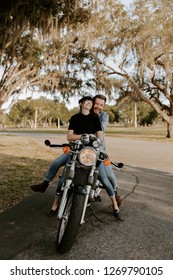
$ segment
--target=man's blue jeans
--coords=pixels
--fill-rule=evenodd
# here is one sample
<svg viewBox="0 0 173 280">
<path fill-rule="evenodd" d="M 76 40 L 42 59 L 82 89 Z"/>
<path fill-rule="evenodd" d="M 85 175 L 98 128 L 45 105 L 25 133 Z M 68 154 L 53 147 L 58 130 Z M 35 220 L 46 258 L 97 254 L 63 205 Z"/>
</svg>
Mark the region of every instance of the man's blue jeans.
<svg viewBox="0 0 173 280">
<path fill-rule="evenodd" d="M 98 168 L 99 174 L 99 179 L 101 182 L 106 191 L 110 197 L 113 197 L 115 195 L 116 187 L 116 180 L 112 183 L 114 184 L 111 183 L 115 177 L 116 178 L 115 175 L 111 174 L 113 173 L 113 169 L 112 172 L 111 172 L 110 168 L 108 168 L 103 164 L 105 163 L 101 162 Z M 108 178 L 107 171 L 110 177 L 110 179 Z M 109 180 L 111 179 L 111 181 Z"/>
<path fill-rule="evenodd" d="M 114 189 L 114 191 L 117 191 L 118 185 L 116 176 L 112 168 L 112 165 L 105 166 L 104 164 L 104 166 L 106 171 L 107 176 L 112 185 Z"/>
</svg>

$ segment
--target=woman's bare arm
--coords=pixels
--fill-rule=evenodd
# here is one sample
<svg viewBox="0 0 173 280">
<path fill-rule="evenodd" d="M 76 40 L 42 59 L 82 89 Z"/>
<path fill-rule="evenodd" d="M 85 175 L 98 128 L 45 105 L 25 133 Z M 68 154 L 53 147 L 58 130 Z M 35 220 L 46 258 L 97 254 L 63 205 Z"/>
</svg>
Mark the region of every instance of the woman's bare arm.
<svg viewBox="0 0 173 280">
<path fill-rule="evenodd" d="M 82 134 L 78 135 L 74 134 L 74 130 L 68 130 L 67 135 L 67 140 L 69 141 L 73 141 L 81 139 Z"/>
</svg>

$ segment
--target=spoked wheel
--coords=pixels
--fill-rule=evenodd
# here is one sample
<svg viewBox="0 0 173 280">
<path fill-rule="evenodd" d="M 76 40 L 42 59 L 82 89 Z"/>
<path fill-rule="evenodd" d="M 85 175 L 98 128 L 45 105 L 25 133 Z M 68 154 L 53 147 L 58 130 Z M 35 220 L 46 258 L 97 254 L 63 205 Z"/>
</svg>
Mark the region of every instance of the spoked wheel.
<svg viewBox="0 0 173 280">
<path fill-rule="evenodd" d="M 56 243 L 57 251 L 61 254 L 68 252 L 70 250 L 74 243 L 78 232 L 82 216 L 84 205 L 85 199 L 85 195 L 78 193 L 73 193 L 69 198 L 67 202 L 63 217 L 60 223 L 59 229 L 58 231 Z"/>
</svg>

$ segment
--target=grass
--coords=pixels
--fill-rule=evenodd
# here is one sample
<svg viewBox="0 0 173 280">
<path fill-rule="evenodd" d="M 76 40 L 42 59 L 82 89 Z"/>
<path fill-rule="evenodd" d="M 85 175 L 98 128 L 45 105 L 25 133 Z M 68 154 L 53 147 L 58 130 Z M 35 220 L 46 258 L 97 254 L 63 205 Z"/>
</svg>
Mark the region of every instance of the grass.
<svg viewBox="0 0 173 280">
<path fill-rule="evenodd" d="M 6 135 L 0 135 L 0 212 L 14 205 L 20 201 L 25 197 L 31 194 L 31 191 L 29 185 L 40 182 L 42 181 L 45 173 L 48 169 L 51 163 L 61 152 L 61 150 L 57 151 L 49 149 L 45 146 L 39 145 L 34 139 L 29 137 L 13 136 L 9 133 Z M 173 143 L 173 139 L 166 139 L 166 127 L 161 127 L 137 128 L 109 127 L 106 131 L 106 135 L 110 135 L 116 137 L 120 137 L 134 139 L 154 141 L 160 141 Z M 55 130 L 38 130 L 37 133 L 50 133 L 57 134 L 57 129 Z M 62 129 L 59 133 L 66 133 Z M 28 132 L 28 130 L 21 130 L 24 132 Z M 14 131 L 20 131 L 19 129 Z"/>
<path fill-rule="evenodd" d="M 31 192 L 29 185 L 40 182 L 43 180 L 44 175 L 51 163 L 55 158 L 61 151 L 55 153 L 55 150 L 51 150 L 46 147 L 39 145 L 36 141 L 31 138 L 25 137 L 11 136 L 7 136 L 1 135 L 0 138 L 0 212 L 14 205 L 30 194 Z"/>
<path fill-rule="evenodd" d="M 109 127 L 106 131 L 106 135 L 109 135 L 118 137 L 122 137 L 126 138 L 143 140 L 156 141 L 169 142 L 173 142 L 173 139 L 169 139 L 166 137 L 167 131 L 165 126 L 161 126 L 163 127 L 137 127 L 139 128 L 129 127 L 126 128 L 122 127 Z"/>
</svg>

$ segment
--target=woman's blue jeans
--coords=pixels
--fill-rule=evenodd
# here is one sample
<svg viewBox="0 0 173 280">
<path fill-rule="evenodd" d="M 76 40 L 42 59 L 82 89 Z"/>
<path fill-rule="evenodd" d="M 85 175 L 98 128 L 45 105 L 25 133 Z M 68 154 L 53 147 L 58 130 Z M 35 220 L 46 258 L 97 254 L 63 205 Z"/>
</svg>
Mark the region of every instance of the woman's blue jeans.
<svg viewBox="0 0 173 280">
<path fill-rule="evenodd" d="M 61 167 L 65 165 L 70 161 L 71 157 L 71 156 L 72 155 L 68 154 L 63 153 L 63 154 L 59 156 L 59 157 L 54 160 L 54 162 L 53 162 L 48 170 L 47 174 L 45 178 L 46 181 L 50 182 L 55 176 L 60 168 Z"/>
</svg>

